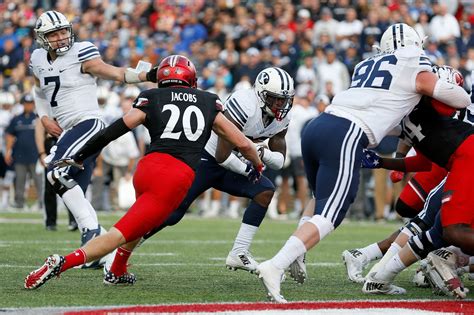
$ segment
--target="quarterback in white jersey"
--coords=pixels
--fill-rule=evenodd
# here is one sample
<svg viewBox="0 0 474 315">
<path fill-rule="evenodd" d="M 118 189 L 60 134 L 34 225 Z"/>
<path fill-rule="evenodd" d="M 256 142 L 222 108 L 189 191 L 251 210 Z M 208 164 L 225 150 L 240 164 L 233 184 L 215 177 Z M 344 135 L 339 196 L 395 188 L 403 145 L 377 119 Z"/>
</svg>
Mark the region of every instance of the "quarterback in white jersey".
<svg viewBox="0 0 474 315">
<path fill-rule="evenodd" d="M 317 244 L 340 224 L 357 193 L 361 163 L 364 156 L 364 149 L 370 146 L 376 146 L 385 135 L 400 123 L 401 119 L 415 107 L 423 95 L 430 96 L 450 106 L 457 108 L 466 108 L 470 103 L 469 95 L 461 88 L 438 79 L 437 75 L 431 72 L 431 64 L 422 51 L 422 41 L 414 29 L 405 24 L 400 23 L 390 26 L 381 37 L 381 54 L 364 60 L 356 66 L 349 90 L 337 93 L 332 103 L 323 113 L 308 124 L 302 136 L 302 152 L 308 183 L 314 195 L 315 203 L 309 213 L 305 211 L 299 227 L 282 248 L 273 258 L 258 265 L 257 271 L 270 297 L 278 302 L 287 302 L 280 294 L 280 281 L 285 270 L 296 261 L 302 261 L 305 253 Z"/>
<path fill-rule="evenodd" d="M 56 11 L 47 11 L 38 18 L 35 28 L 36 40 L 40 48 L 35 50 L 32 55 L 30 65 L 35 78 L 34 96 L 38 115 L 46 131 L 50 134 L 59 138 L 57 144 L 53 147 L 45 160 L 48 164 L 47 178 L 75 218 L 82 233 L 81 240 L 83 244 L 102 232 L 95 211 L 84 195 L 90 180 L 95 164 L 96 155 L 85 161 L 83 170 L 69 167 L 65 168 L 55 167 L 54 161 L 73 155 L 86 142 L 104 129 L 105 125 L 101 119 L 96 94 L 96 87 L 95 77 L 129 83 L 136 83 L 144 81 L 151 81 L 156 82 L 156 67 L 148 72 L 137 72 L 129 68 L 119 68 L 104 63 L 97 48 L 90 42 L 75 43 L 71 24 L 64 15 Z"/>
<path fill-rule="evenodd" d="M 170 216 L 165 223 L 145 236 L 145 240 L 166 226 L 174 225 L 180 221 L 193 201 L 206 190 L 212 187 L 234 196 L 245 197 L 251 199 L 249 206 L 245 210 L 241 226 L 233 246 L 226 260 L 227 267 L 234 270 L 241 269 L 254 272 L 257 264 L 248 251 L 254 236 L 265 216 L 266 212 L 274 193 L 275 188 L 273 184 L 267 177 L 263 176 L 258 181 L 254 180 L 254 175 L 248 162 L 239 158 L 236 153 L 232 153 L 233 145 L 219 137 L 213 132 L 205 147 L 194 181 L 184 200 Z M 284 164 L 286 149 L 285 135 L 289 124 L 294 92 L 293 80 L 288 73 L 279 68 L 273 67 L 262 70 L 257 77 L 254 88 L 250 89 L 239 90 L 230 95 L 226 101 L 224 115 L 230 120 L 250 139 L 258 143 L 268 139 L 268 147 L 257 144 L 261 159 L 267 167 L 274 169 L 281 169 Z"/>
</svg>

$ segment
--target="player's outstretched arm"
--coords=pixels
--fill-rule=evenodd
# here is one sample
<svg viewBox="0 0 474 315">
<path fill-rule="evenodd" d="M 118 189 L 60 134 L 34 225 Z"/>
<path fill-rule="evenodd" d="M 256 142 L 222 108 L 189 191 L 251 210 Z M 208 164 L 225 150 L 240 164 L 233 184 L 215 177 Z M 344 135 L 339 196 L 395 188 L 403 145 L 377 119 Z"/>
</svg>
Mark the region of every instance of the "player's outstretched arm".
<svg viewBox="0 0 474 315">
<path fill-rule="evenodd" d="M 141 82 L 150 81 L 156 82 L 156 68 L 154 68 L 148 73 L 152 73 L 154 70 L 154 75 L 147 75 L 147 71 L 138 73 L 134 71 L 134 69 L 129 68 L 117 67 L 110 65 L 106 63 L 100 58 L 95 58 L 90 60 L 89 60 L 82 63 L 82 71 L 103 79 L 112 80 L 127 83 L 137 83 Z"/>
<path fill-rule="evenodd" d="M 253 164 L 256 169 L 263 168 L 263 164 L 258 154 L 254 144 L 250 140 L 231 122 L 221 113 L 218 113 L 214 121 L 213 130 L 221 137 L 222 137 L 229 142 L 238 149 L 241 154 Z"/>
<path fill-rule="evenodd" d="M 423 71 L 418 74 L 416 80 L 416 91 L 421 94 L 429 96 L 447 105 L 458 109 L 467 107 L 471 104 L 470 97 L 466 91 L 462 87 L 446 82 L 445 80 L 439 79 L 437 75 L 431 72 Z"/>
<path fill-rule="evenodd" d="M 144 122 L 147 115 L 142 111 L 133 107 L 129 112 L 106 128 L 102 130 L 95 135 L 88 141 L 84 145 L 77 153 L 72 156 L 75 161 L 81 163 L 88 157 L 94 154 L 113 141 Z"/>
</svg>

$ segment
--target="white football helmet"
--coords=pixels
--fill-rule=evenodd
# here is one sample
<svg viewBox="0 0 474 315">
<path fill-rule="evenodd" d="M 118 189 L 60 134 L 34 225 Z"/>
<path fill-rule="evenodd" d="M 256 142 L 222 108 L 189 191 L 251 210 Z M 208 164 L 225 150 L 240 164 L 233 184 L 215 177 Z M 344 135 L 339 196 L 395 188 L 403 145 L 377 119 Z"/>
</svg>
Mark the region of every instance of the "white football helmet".
<svg viewBox="0 0 474 315">
<path fill-rule="evenodd" d="M 387 52 L 395 50 L 401 48 L 411 46 L 415 46 L 421 49 L 423 42 L 419 35 L 413 28 L 406 24 L 402 23 L 398 23 L 390 26 L 383 34 L 380 43 L 381 48 L 382 52 Z"/>
<path fill-rule="evenodd" d="M 50 10 L 43 13 L 38 19 L 34 30 L 36 35 L 36 41 L 39 46 L 49 51 L 55 52 L 58 55 L 62 55 L 66 53 L 72 46 L 74 42 L 74 36 L 72 32 L 72 25 L 62 13 L 55 11 Z M 54 49 L 50 42 L 48 40 L 46 35 L 51 32 L 66 28 L 69 32 L 69 43 L 65 46 Z"/>
<path fill-rule="evenodd" d="M 295 92 L 293 79 L 291 77 L 287 72 L 280 68 L 276 67 L 263 69 L 257 76 L 254 87 L 259 100 L 259 106 L 269 115 L 278 120 L 282 120 L 288 113 L 291 109 Z"/>
</svg>

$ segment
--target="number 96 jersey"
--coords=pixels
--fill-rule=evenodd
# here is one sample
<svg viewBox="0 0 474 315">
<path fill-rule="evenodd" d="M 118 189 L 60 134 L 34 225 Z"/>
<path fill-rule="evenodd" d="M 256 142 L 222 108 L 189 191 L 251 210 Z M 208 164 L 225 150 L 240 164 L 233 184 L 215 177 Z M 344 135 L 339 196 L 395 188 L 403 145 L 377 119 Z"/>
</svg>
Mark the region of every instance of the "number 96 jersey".
<svg viewBox="0 0 474 315">
<path fill-rule="evenodd" d="M 354 121 L 365 133 L 369 140 L 370 146 L 376 146 L 388 132 L 400 123 L 401 119 L 411 111 L 421 99 L 421 95 L 416 92 L 416 78 L 419 72 L 426 71 L 431 71 L 431 62 L 424 54 L 422 50 L 415 47 L 408 47 L 386 53 L 382 53 L 362 61 L 356 66 L 349 89 L 336 94 L 330 106 L 325 110 L 328 113 Z"/>
<path fill-rule="evenodd" d="M 82 63 L 88 60 L 100 57 L 98 49 L 91 42 L 76 42 L 66 54 L 59 56 L 53 61 L 49 58 L 48 53 L 45 49 L 36 49 L 31 56 L 30 66 L 35 77 L 39 80 L 40 86 L 50 104 L 53 117 L 57 120 L 62 129 L 66 130 L 80 122 L 86 120 L 100 117 L 100 113 L 96 93 L 97 86 L 95 78 L 91 75 L 81 71 Z"/>
<path fill-rule="evenodd" d="M 132 107 L 142 110 L 146 115 L 146 119 L 144 125 L 148 130 L 151 138 L 151 142 L 147 154 L 153 152 L 167 153 L 184 162 L 195 170 L 200 161 L 202 151 L 211 134 L 212 129 L 215 118 L 218 113 L 223 110 L 223 106 L 217 95 L 204 91 L 192 88 L 178 87 L 172 87 L 168 88 L 158 88 L 152 89 L 142 92 L 134 102 Z"/>
</svg>

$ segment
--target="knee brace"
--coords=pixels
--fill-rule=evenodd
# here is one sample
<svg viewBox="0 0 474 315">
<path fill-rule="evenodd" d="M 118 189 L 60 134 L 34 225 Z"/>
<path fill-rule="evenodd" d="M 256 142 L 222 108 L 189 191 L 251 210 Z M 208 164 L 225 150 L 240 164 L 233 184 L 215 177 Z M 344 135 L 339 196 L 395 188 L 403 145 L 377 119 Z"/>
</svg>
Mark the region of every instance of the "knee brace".
<svg viewBox="0 0 474 315">
<path fill-rule="evenodd" d="M 318 228 L 320 236 L 320 240 L 321 240 L 331 232 L 333 231 L 335 227 L 334 226 L 332 222 L 328 219 L 320 215 L 314 215 L 311 219 L 307 221 L 313 224 Z"/>
<path fill-rule="evenodd" d="M 56 169 L 53 169 L 47 173 L 47 177 L 49 182 L 50 182 L 53 187 L 54 191 L 60 196 L 61 196 L 67 191 L 71 189 L 75 186 L 78 185 L 76 181 L 68 174 L 64 172 L 62 172 Z"/>
<path fill-rule="evenodd" d="M 418 235 L 414 236 L 409 239 L 408 244 L 413 252 L 417 257 L 417 258 L 421 259 L 425 258 L 428 254 L 430 252 L 435 249 L 428 231 L 426 231 Z"/>
<path fill-rule="evenodd" d="M 424 231 L 428 230 L 429 226 L 420 218 L 419 217 L 415 217 L 406 224 L 401 230 L 401 232 L 411 237 L 418 235 Z"/>
</svg>

